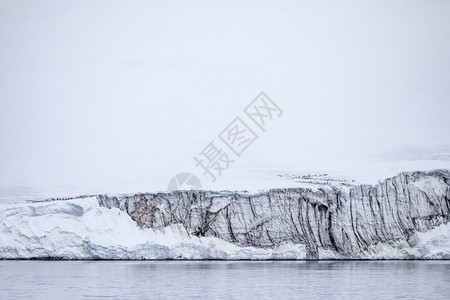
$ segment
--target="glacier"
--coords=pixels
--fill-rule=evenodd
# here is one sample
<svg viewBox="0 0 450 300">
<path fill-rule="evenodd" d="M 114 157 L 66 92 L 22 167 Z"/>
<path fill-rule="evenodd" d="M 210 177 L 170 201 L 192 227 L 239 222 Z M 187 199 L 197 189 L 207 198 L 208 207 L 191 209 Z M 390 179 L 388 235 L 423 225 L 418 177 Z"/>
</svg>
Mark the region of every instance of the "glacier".
<svg viewBox="0 0 450 300">
<path fill-rule="evenodd" d="M 274 189 L 253 194 L 229 191 L 180 191 L 126 195 L 101 195 L 80 199 L 9 204 L 0 204 L 0 258 L 7 259 L 190 259 L 258 260 L 281 259 L 450 259 L 450 173 L 446 169 L 427 172 L 405 172 L 374 185 L 355 185 L 347 187 L 321 186 L 314 188 L 296 188 Z"/>
</svg>

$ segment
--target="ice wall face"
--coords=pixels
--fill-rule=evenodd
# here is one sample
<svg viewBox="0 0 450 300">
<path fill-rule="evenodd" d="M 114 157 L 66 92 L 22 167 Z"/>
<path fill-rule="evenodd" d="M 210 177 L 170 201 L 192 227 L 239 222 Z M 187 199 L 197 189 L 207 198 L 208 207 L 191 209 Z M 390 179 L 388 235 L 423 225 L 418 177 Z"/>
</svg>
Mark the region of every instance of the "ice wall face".
<svg viewBox="0 0 450 300">
<path fill-rule="evenodd" d="M 181 223 L 191 236 L 211 236 L 240 245 L 259 247 L 274 247 L 286 244 L 305 244 L 307 251 L 307 258 L 314 259 L 319 258 L 319 250 L 330 250 L 345 258 L 354 258 L 363 257 L 362 253 L 374 252 L 378 244 L 392 244 L 407 243 L 413 247 L 417 242 L 417 233 L 427 231 L 450 221 L 450 173 L 446 171 L 403 173 L 373 186 L 362 185 L 341 189 L 331 187 L 315 190 L 301 188 L 281 189 L 274 189 L 264 193 L 253 195 L 228 192 L 190 191 L 178 191 L 169 193 L 143 194 L 131 196 L 98 196 L 99 205 L 110 208 L 115 207 L 127 212 L 142 228 L 162 228 Z"/>
</svg>

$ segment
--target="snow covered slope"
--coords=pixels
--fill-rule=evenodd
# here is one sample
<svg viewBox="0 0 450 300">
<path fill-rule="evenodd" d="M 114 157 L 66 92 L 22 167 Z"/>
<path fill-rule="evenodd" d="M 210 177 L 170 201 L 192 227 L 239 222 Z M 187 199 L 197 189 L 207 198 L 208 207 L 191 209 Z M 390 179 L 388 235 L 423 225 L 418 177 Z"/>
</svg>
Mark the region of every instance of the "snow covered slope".
<svg viewBox="0 0 450 300">
<path fill-rule="evenodd" d="M 330 187 L 317 190 L 303 189 L 277 189 L 258 194 L 251 194 L 229 192 L 181 191 L 167 193 L 114 196 L 101 196 L 74 200 L 0 205 L 0 258 L 134 259 L 359 259 L 450 259 L 450 173 L 446 171 L 428 172 L 403 173 L 374 186 L 360 186 L 345 188 Z"/>
<path fill-rule="evenodd" d="M 171 178 L 182 171 L 197 175 L 206 190 L 238 189 L 251 191 L 276 187 L 299 187 L 272 174 L 326 173 L 337 177 L 349 177 L 359 183 L 370 184 L 404 171 L 450 169 L 450 141 L 448 137 L 450 102 L 450 1 L 432 0 L 361 1 L 357 0 L 294 1 L 252 0 L 245 1 L 49 0 L 0 1 L 0 168 L 0 203 L 15 200 L 124 192 L 165 191 Z M 214 184 L 195 163 L 194 159 L 212 140 L 235 160 Z M 260 136 L 239 158 L 217 137 L 238 115 Z M 284 112 L 280 118 L 268 122 L 267 130 L 261 131 L 242 111 L 263 90 Z"/>
</svg>

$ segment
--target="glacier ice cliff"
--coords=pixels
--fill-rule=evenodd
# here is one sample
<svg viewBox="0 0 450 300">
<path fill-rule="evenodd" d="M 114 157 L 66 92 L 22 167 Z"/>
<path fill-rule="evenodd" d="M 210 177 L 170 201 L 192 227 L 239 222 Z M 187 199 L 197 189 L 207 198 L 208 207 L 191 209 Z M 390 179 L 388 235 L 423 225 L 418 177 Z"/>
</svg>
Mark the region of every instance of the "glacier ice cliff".
<svg viewBox="0 0 450 300">
<path fill-rule="evenodd" d="M 450 259 L 450 172 L 442 171 L 403 173 L 372 186 L 368 185 L 357 185 L 349 187 L 334 187 L 274 189 L 256 194 L 251 194 L 225 191 L 220 192 L 204 191 L 181 191 L 128 195 L 103 195 L 82 199 L 0 205 L 0 258 L 122 259 Z"/>
<path fill-rule="evenodd" d="M 379 245 L 384 244 L 396 247 L 415 246 L 418 242 L 417 233 L 427 231 L 443 224 L 447 224 L 450 219 L 450 174 L 446 171 L 402 173 L 376 185 L 358 185 L 347 189 L 335 188 L 324 188 L 316 190 L 301 188 L 277 189 L 254 195 L 249 195 L 232 192 L 186 191 L 117 197 L 99 196 L 99 204 L 106 207 L 116 207 L 127 212 L 142 228 L 162 228 L 176 224 L 182 224 L 191 235 L 217 238 L 240 245 L 264 248 L 272 248 L 287 244 L 301 244 L 306 246 L 306 259 L 319 259 L 319 249 L 336 253 L 338 257 L 351 258 L 367 257 L 368 253 L 376 253 Z"/>
</svg>

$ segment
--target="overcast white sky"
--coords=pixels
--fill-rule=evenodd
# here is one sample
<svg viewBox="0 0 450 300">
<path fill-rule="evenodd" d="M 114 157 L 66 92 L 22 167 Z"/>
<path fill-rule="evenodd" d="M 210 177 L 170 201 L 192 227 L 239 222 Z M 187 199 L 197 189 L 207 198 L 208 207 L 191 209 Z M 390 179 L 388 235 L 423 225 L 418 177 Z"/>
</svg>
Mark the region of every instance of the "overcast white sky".
<svg viewBox="0 0 450 300">
<path fill-rule="evenodd" d="M 96 192 L 164 189 L 171 176 L 181 171 L 196 172 L 194 156 L 222 131 L 260 91 L 264 91 L 285 111 L 243 155 L 228 176 L 259 168 L 288 168 L 302 171 L 302 167 L 370 159 L 403 159 L 402 154 L 409 160 L 439 152 L 450 152 L 450 1 L 132 1 L 50 1 L 1 1 L 0 9 L 0 187 L 25 186 L 36 188 Z"/>
</svg>

